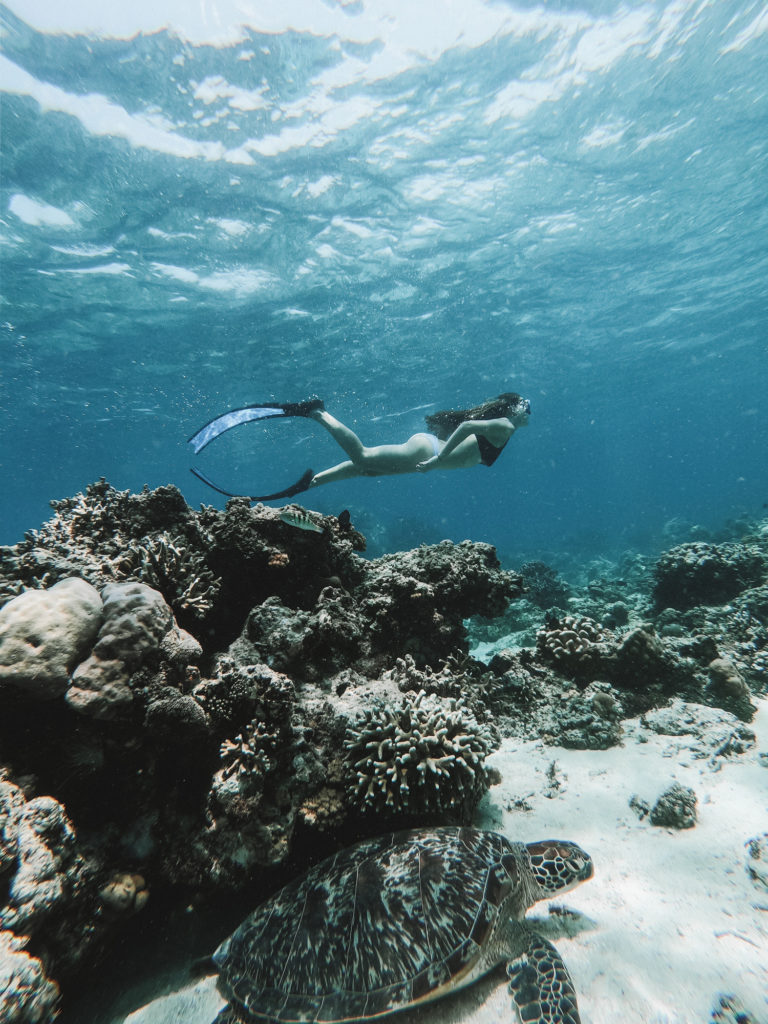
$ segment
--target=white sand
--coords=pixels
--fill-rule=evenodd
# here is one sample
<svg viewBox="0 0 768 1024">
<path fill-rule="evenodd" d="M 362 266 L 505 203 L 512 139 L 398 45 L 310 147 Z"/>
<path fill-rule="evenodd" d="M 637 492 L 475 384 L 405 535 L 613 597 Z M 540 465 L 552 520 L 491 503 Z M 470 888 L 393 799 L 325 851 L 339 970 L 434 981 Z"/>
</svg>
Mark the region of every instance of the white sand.
<svg viewBox="0 0 768 1024">
<path fill-rule="evenodd" d="M 768 1022 L 768 891 L 758 889 L 748 876 L 746 841 L 768 830 L 768 769 L 758 761 L 758 751 L 768 752 L 768 701 L 763 700 L 751 728 L 758 734 L 757 746 L 745 754 L 719 760 L 720 770 L 695 755 L 692 737 L 659 736 L 628 722 L 625 746 L 598 752 L 546 747 L 540 742 L 506 741 L 490 761 L 503 775 L 481 806 L 478 824 L 505 832 L 512 839 L 568 838 L 578 842 L 594 857 L 596 877 L 554 903 L 567 907 L 575 915 L 548 917 L 546 904 L 537 905 L 527 916 L 557 945 L 574 979 L 584 1024 L 707 1024 L 720 993 L 734 994 L 761 1024 Z M 422 1009 L 397 1015 L 397 1024 L 512 1024 L 513 1016 L 502 969 L 466 991 Z M 200 987 L 159 1000 L 126 1018 L 125 1024 L 210 1024 L 215 1014 L 213 984 L 210 979 Z M 634 793 L 652 804 L 675 780 L 694 789 L 698 797 L 698 826 L 682 831 L 655 827 L 637 817 L 627 804 Z M 563 788 L 548 798 L 547 768 L 556 760 Z M 528 811 L 513 806 L 524 799 Z"/>
</svg>

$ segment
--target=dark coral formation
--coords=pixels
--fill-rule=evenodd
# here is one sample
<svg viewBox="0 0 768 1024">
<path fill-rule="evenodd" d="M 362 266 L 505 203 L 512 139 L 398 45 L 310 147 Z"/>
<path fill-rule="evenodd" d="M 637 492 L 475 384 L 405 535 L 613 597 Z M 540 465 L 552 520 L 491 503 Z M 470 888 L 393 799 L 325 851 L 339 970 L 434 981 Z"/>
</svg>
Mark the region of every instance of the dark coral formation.
<svg viewBox="0 0 768 1024">
<path fill-rule="evenodd" d="M 566 607 L 571 592 L 568 585 L 553 568 L 540 561 L 531 561 L 523 564 L 520 571 L 526 591 L 525 598 L 541 609 L 549 609 L 555 607 L 562 608 Z"/>
<path fill-rule="evenodd" d="M 682 829 L 693 828 L 697 822 L 697 798 L 693 789 L 675 783 L 662 794 L 651 809 L 649 819 L 652 825 L 663 827 Z"/>
<path fill-rule="evenodd" d="M 48 978 L 41 960 L 25 951 L 30 939 L 0 929 L 0 1020 L 5 1024 L 43 1024 L 54 1019 L 58 1012 L 60 1000 L 59 986 Z"/>
<path fill-rule="evenodd" d="M 768 563 L 764 553 L 756 546 L 730 543 L 714 544 L 695 542 L 680 545 L 664 553 L 656 564 L 653 596 L 658 609 L 667 607 L 686 609 L 699 605 L 721 604 L 735 597 L 743 591 L 765 582 Z"/>
</svg>

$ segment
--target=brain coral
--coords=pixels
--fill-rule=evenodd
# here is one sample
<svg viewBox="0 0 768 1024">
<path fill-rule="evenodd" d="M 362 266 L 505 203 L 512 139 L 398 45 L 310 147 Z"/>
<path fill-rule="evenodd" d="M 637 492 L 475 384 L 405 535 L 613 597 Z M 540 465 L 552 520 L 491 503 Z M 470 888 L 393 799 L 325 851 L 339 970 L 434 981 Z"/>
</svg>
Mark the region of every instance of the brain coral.
<svg viewBox="0 0 768 1024">
<path fill-rule="evenodd" d="M 97 590 L 82 579 L 67 578 L 45 590 L 28 590 L 5 604 L 0 612 L 0 683 L 10 683 L 39 698 L 49 699 L 60 695 L 66 690 L 70 673 L 81 657 L 86 654 L 102 623 L 102 600 Z"/>
<path fill-rule="evenodd" d="M 366 810 L 404 812 L 453 812 L 462 816 L 470 812 L 490 784 L 484 758 L 497 746 L 490 730 L 480 724 L 462 700 L 444 700 L 421 691 L 417 694 L 407 694 L 398 708 L 381 704 L 368 711 L 355 723 L 349 726 L 345 743 L 347 756 L 356 776 L 351 787 L 353 799 Z"/>
</svg>

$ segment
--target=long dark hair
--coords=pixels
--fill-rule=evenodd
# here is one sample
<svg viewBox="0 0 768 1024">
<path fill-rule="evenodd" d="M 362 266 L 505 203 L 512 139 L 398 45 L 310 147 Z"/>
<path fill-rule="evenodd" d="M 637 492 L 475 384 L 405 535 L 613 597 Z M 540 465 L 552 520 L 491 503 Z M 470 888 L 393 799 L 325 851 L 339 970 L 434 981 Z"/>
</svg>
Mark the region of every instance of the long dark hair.
<svg viewBox="0 0 768 1024">
<path fill-rule="evenodd" d="M 461 423 L 470 420 L 482 420 L 498 418 L 506 416 L 511 408 L 522 402 L 522 397 L 516 393 L 503 393 L 473 408 L 461 410 L 444 410 L 429 414 L 425 418 L 429 431 L 437 436 L 441 440 L 446 440 Z"/>
</svg>

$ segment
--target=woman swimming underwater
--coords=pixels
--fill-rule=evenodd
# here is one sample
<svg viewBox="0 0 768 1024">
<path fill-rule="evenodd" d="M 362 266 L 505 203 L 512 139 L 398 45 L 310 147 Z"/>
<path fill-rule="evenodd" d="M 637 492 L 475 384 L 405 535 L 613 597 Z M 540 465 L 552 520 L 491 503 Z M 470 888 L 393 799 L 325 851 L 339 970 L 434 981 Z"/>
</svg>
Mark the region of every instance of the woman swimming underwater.
<svg viewBox="0 0 768 1024">
<path fill-rule="evenodd" d="M 270 495 L 250 496 L 252 500 L 273 500 L 294 495 L 324 484 L 361 476 L 375 476 L 467 468 L 477 465 L 492 466 L 518 427 L 527 426 L 531 403 L 516 393 L 504 393 L 475 407 L 461 410 L 443 410 L 425 417 L 429 433 L 416 433 L 401 444 L 364 445 L 357 434 L 326 411 L 321 399 L 311 399 L 304 402 L 246 407 L 226 413 L 210 422 L 189 440 L 196 453 L 221 433 L 240 423 L 279 416 L 300 416 L 312 419 L 324 427 L 347 455 L 349 459 L 318 473 L 308 470 L 298 482 L 285 490 Z M 233 495 L 216 485 L 200 471 L 193 469 L 193 473 L 210 486 L 224 494 Z"/>
</svg>

